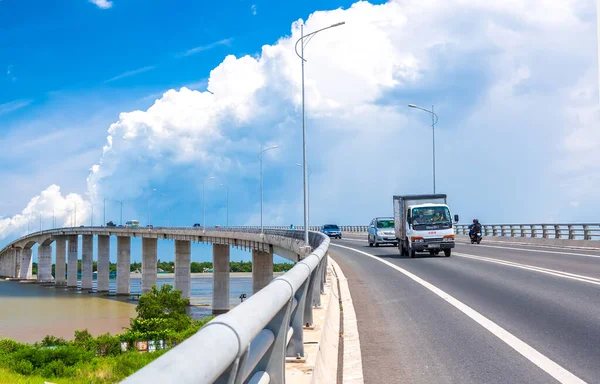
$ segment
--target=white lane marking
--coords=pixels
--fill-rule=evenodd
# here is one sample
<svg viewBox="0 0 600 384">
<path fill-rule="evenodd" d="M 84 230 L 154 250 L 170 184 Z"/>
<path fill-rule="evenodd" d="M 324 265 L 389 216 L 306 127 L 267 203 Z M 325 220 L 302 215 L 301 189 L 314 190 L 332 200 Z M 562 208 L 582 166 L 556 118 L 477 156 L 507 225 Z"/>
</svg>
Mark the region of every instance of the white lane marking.
<svg viewBox="0 0 600 384">
<path fill-rule="evenodd" d="M 474 255 L 459 253 L 453 253 L 454 256 L 489 262 L 513 267 L 523 269 L 534 271 L 555 276 L 589 283 L 597 285 L 600 285 L 600 279 L 588 276 L 581 275 L 540 267 L 508 261 Z"/>
<path fill-rule="evenodd" d="M 344 330 L 343 335 L 344 340 L 343 351 L 343 383 L 348 384 L 362 384 L 364 383 L 360 342 L 356 315 L 347 279 L 342 270 L 332 257 L 328 255 L 329 261 L 336 274 L 340 289 L 339 293 L 341 297 L 343 310 L 343 326 Z"/>
<path fill-rule="evenodd" d="M 398 271 L 431 291 L 462 312 L 501 340 L 544 371 L 553 377 L 561 383 L 585 383 L 584 381 L 573 374 L 515 336 L 467 305 L 440 289 L 410 272 L 388 261 L 362 251 L 357 250 L 353 248 L 331 243 L 332 246 L 342 248 L 356 252 L 380 262 Z"/>
<path fill-rule="evenodd" d="M 555 254 L 586 257 L 595 258 L 600 258 L 600 255 L 594 255 L 577 253 L 567 252 L 555 251 L 551 251 L 535 249 L 529 249 L 509 247 L 504 246 L 484 245 L 480 244 L 476 247 L 482 247 L 502 249 L 530 252 L 546 253 Z M 457 242 L 462 245 L 470 245 L 469 243 Z"/>
</svg>

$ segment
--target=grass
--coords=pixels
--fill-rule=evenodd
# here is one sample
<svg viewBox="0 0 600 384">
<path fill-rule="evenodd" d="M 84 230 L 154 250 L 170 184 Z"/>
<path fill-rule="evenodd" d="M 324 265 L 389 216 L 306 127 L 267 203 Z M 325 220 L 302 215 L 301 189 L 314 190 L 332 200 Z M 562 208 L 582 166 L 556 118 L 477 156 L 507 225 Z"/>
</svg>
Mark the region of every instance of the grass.
<svg viewBox="0 0 600 384">
<path fill-rule="evenodd" d="M 44 377 L 36 375 L 31 375 L 25 376 L 14 372 L 0 366 L 0 384 L 43 384 L 47 382 L 59 384 L 77 384 L 81 383 L 90 384 L 94 384 L 117 383 L 165 353 L 167 351 L 159 351 L 151 353 L 139 353 L 134 351 L 130 351 L 121 355 L 102 358 L 98 357 L 84 363 L 77 364 L 71 377 L 66 378 Z"/>
<path fill-rule="evenodd" d="M 81 379 L 66 378 L 60 379 L 45 379 L 39 376 L 24 376 L 13 372 L 3 368 L 0 368 L 0 384 L 44 384 L 44 382 L 49 382 L 59 384 L 82 384 L 89 383 L 89 380 Z"/>
</svg>

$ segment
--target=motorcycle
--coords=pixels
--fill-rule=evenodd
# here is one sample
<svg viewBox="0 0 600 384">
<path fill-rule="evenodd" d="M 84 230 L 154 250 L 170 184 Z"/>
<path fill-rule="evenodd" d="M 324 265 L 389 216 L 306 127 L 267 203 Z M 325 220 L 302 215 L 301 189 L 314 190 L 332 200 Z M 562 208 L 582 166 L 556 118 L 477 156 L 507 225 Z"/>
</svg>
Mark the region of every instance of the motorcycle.
<svg viewBox="0 0 600 384">
<path fill-rule="evenodd" d="M 480 244 L 482 237 L 480 232 L 476 232 L 476 233 L 471 234 L 471 244 L 478 243 L 476 244 Z"/>
</svg>

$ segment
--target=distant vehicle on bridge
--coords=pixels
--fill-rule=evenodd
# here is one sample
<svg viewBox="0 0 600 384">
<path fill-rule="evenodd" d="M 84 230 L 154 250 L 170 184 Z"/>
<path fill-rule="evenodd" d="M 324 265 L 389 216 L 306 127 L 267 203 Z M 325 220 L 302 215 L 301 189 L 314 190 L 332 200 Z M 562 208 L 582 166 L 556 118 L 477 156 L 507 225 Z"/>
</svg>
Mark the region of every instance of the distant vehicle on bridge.
<svg viewBox="0 0 600 384">
<path fill-rule="evenodd" d="M 193 228 L 201 228 L 201 225 L 199 223 L 195 223 L 193 226 Z"/>
<path fill-rule="evenodd" d="M 116 223 L 115 225 L 112 221 L 110 221 L 105 225 L 108 227 L 116 227 Z"/>
<path fill-rule="evenodd" d="M 393 196 L 394 210 L 394 228 L 401 256 L 416 257 L 416 252 L 428 252 L 432 255 L 438 255 L 442 250 L 447 258 L 451 256 L 451 251 L 455 246 L 455 238 L 452 220 L 449 207 L 446 203 L 446 194 L 440 194 L 428 195 Z M 456 214 L 453 219 L 458 222 L 459 218 Z"/>
<path fill-rule="evenodd" d="M 341 230 L 338 225 L 334 224 L 326 224 L 321 227 L 321 232 L 329 236 L 329 237 L 341 239 L 342 238 L 342 234 Z"/>
<path fill-rule="evenodd" d="M 130 221 L 126 221 L 125 226 L 127 228 L 139 228 L 139 221 L 137 220 L 128 220 Z"/>
<path fill-rule="evenodd" d="M 368 242 L 371 247 L 374 245 L 378 248 L 380 244 L 387 244 L 398 245 L 398 240 L 397 240 L 394 228 L 394 217 L 375 217 L 371 222 L 368 229 Z"/>
</svg>

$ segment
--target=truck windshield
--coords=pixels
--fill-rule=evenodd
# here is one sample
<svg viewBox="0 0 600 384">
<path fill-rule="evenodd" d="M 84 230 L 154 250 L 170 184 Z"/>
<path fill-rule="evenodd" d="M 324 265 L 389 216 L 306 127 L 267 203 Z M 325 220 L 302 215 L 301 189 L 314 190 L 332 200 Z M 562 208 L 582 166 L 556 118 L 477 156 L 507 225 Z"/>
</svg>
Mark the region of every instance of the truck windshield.
<svg viewBox="0 0 600 384">
<path fill-rule="evenodd" d="M 377 223 L 377 228 L 381 228 L 383 229 L 390 228 L 394 228 L 394 220 L 390 219 L 385 219 L 387 220 L 378 220 Z"/>
<path fill-rule="evenodd" d="M 412 209 L 413 227 L 415 229 L 446 229 L 451 227 L 452 221 L 451 223 L 450 213 L 447 207 L 441 206 L 435 207 L 421 207 Z"/>
</svg>

